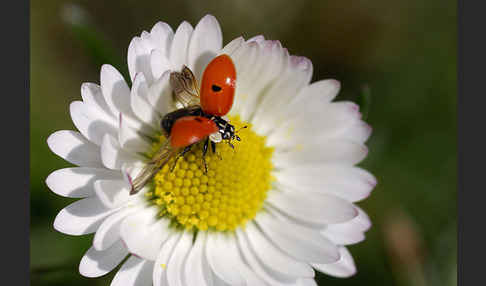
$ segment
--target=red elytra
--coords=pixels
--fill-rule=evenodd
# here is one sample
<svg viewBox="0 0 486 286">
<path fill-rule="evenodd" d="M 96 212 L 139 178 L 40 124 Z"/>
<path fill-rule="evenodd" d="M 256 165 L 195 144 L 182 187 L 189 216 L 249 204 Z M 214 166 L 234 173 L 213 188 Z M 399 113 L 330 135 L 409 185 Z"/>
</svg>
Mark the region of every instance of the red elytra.
<svg viewBox="0 0 486 286">
<path fill-rule="evenodd" d="M 200 101 L 203 111 L 208 114 L 219 116 L 223 116 L 229 112 L 233 104 L 236 80 L 236 70 L 233 62 L 229 56 L 223 53 L 222 55 L 215 57 L 207 66 L 203 74 L 200 91 Z"/>
<path fill-rule="evenodd" d="M 170 143 L 172 147 L 176 148 L 180 148 L 185 147 L 198 142 L 206 138 L 211 134 L 216 132 L 219 130 L 215 122 L 207 118 L 200 116 L 186 116 L 177 120 L 174 124 L 171 131 Z"/>
</svg>

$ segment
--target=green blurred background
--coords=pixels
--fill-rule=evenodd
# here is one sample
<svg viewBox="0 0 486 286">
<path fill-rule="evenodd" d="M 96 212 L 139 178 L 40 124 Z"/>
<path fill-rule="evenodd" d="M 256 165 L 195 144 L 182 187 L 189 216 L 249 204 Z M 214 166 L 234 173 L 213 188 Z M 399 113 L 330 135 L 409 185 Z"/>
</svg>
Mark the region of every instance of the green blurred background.
<svg viewBox="0 0 486 286">
<path fill-rule="evenodd" d="M 145 1 L 49 1 L 31 0 L 31 70 L 30 150 L 31 154 L 31 285 L 108 285 L 115 272 L 94 280 L 80 276 L 77 269 L 80 259 L 91 243 L 92 236 L 73 237 L 56 232 L 51 225 L 57 212 L 73 200 L 57 196 L 48 190 L 44 180 L 50 172 L 70 165 L 48 150 L 46 139 L 52 132 L 62 129 L 75 129 L 69 117 L 69 102 L 80 99 L 81 82 L 99 82 L 100 64 L 111 63 L 127 75 L 126 59 L 127 47 L 132 37 L 150 29 L 157 21 L 165 21 L 175 28 L 184 19 L 195 25 L 207 12 L 215 15 L 221 24 L 225 43 L 240 35 L 247 37 L 262 34 L 269 39 L 278 39 L 294 54 L 306 56 L 313 62 L 314 70 L 313 80 L 335 78 L 342 82 L 342 91 L 337 99 L 350 99 L 358 102 L 369 111 L 368 121 L 375 131 L 369 141 L 370 154 L 362 165 L 377 176 L 379 183 L 369 198 L 359 204 L 369 213 L 373 223 L 365 241 L 350 247 L 358 268 L 358 274 L 348 279 L 337 279 L 318 274 L 319 285 L 456 285 L 456 222 L 457 148 L 456 137 L 456 55 L 457 29 L 456 2 L 448 0 L 352 1 Z"/>
</svg>

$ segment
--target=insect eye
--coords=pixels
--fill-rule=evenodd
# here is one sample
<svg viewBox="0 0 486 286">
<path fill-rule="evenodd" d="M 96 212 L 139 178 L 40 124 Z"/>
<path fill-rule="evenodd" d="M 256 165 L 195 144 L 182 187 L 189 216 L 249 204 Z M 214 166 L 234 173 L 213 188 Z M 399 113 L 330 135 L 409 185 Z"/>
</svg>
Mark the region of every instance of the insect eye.
<svg viewBox="0 0 486 286">
<path fill-rule="evenodd" d="M 212 84 L 214 85 L 211 86 L 212 90 L 212 91 L 217 92 L 221 91 L 222 88 L 220 86 Z"/>
</svg>

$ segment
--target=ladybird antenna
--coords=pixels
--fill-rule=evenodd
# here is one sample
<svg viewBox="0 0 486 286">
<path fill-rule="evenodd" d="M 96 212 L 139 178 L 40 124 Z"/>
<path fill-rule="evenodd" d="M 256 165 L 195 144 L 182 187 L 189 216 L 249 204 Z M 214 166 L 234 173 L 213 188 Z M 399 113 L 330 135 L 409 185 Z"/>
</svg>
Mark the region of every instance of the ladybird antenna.
<svg viewBox="0 0 486 286">
<path fill-rule="evenodd" d="M 236 139 L 237 141 L 241 141 L 241 138 L 236 134 L 241 130 L 249 127 L 246 125 L 244 126 L 243 126 L 236 130 L 233 135 L 231 139 Z"/>
<path fill-rule="evenodd" d="M 248 128 L 248 126 L 246 125 L 242 127 L 241 127 L 234 132 L 236 133 L 240 131 L 240 130 Z"/>
</svg>

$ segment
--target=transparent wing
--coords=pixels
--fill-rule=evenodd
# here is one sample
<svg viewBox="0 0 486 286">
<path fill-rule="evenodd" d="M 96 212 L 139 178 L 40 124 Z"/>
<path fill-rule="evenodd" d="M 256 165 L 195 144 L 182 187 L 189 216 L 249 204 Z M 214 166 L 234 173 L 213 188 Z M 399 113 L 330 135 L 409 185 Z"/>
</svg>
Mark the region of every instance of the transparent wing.
<svg viewBox="0 0 486 286">
<path fill-rule="evenodd" d="M 170 146 L 170 137 L 165 142 L 154 155 L 152 159 L 147 164 L 133 180 L 129 179 L 131 186 L 130 195 L 138 193 L 153 177 L 157 172 L 161 170 L 166 163 L 175 155 L 177 154 L 177 150 Z"/>
<path fill-rule="evenodd" d="M 196 79 L 193 73 L 188 67 L 184 66 L 181 72 L 172 72 L 170 75 L 170 83 L 174 93 L 174 100 L 180 104 L 182 108 L 186 108 L 190 106 L 197 105 L 200 103 L 199 96 L 198 84 Z"/>
</svg>

